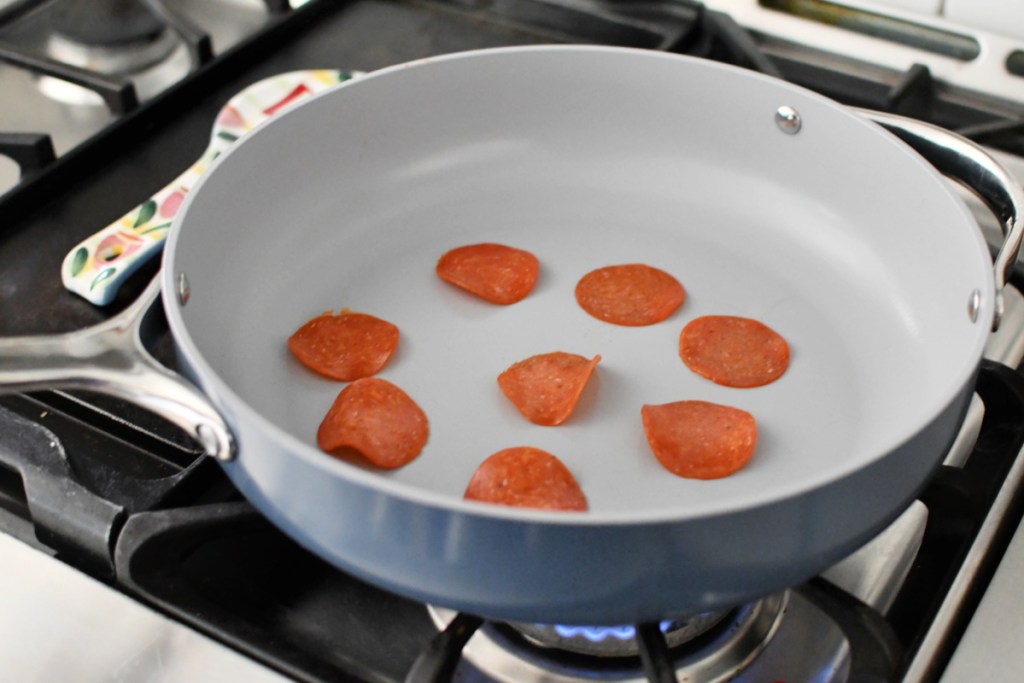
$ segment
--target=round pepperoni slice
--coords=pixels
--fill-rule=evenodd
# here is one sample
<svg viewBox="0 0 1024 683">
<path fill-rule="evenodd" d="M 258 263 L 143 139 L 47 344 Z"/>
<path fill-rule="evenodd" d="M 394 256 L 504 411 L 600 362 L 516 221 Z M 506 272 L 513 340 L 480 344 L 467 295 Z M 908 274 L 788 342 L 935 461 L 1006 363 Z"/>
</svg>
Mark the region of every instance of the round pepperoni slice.
<svg viewBox="0 0 1024 683">
<path fill-rule="evenodd" d="M 559 425 L 571 415 L 582 391 L 601 357 L 597 355 L 592 359 L 564 352 L 555 352 L 533 356 L 512 365 L 498 376 L 498 384 L 503 393 L 530 422 L 545 426 Z"/>
<path fill-rule="evenodd" d="M 680 336 L 679 353 L 684 364 L 694 372 L 720 385 L 744 388 L 762 386 L 778 379 L 788 368 L 790 353 L 787 342 L 776 332 L 764 324 L 752 319 L 732 316 L 704 316 L 687 323 Z"/>
<path fill-rule="evenodd" d="M 429 430 L 427 418 L 418 405 L 398 387 L 380 378 L 364 378 L 349 384 L 338 395 L 318 429 L 317 442 L 321 449 L 330 453 L 342 448 L 355 449 L 372 464 L 385 469 L 401 467 L 415 459 L 421 452 L 428 438 Z"/>
<path fill-rule="evenodd" d="M 748 462 L 754 451 L 757 439 L 757 427 L 754 418 L 748 413 L 737 408 L 701 401 L 681 401 L 659 405 L 644 405 L 641 410 L 642 422 L 651 449 L 658 461 L 670 472 L 680 477 L 700 479 L 715 479 L 733 474 Z"/>
<path fill-rule="evenodd" d="M 643 264 L 627 264 L 600 268 L 585 275 L 577 284 L 575 294 L 577 302 L 587 313 L 600 320 L 621 326 L 644 326 L 660 322 L 670 315 L 683 303 L 686 294 L 684 288 L 674 277 L 659 269 Z"/>
<path fill-rule="evenodd" d="M 587 511 L 587 501 L 573 475 L 557 457 L 543 450 L 525 446 L 505 449 L 490 456 L 480 465 L 473 475 L 465 493 L 466 499 L 508 506 L 557 510 Z"/>
<path fill-rule="evenodd" d="M 383 368 L 390 358 L 398 342 L 399 330 L 395 325 L 370 315 L 343 311 L 337 315 L 327 312 L 310 320 L 297 330 L 287 341 L 289 349 L 300 362 L 312 370 L 331 379 L 349 381 L 373 375 Z"/>
<path fill-rule="evenodd" d="M 538 275 L 539 261 L 534 255 L 526 251 L 495 243 L 483 243 L 459 247 L 446 252 L 437 262 L 436 273 L 444 280 L 495 304 L 508 305 L 520 301 L 532 291 Z"/>
</svg>

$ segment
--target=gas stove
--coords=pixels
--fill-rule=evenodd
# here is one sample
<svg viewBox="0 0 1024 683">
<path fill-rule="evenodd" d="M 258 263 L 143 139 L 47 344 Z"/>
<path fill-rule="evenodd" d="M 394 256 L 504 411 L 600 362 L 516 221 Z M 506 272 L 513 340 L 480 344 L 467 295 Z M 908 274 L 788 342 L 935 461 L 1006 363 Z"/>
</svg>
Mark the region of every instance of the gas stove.
<svg viewBox="0 0 1024 683">
<path fill-rule="evenodd" d="M 1021 517 L 1024 431 L 1024 300 L 1019 273 L 1008 293 L 1004 325 L 992 335 L 962 432 L 933 479 L 895 523 L 853 555 L 807 584 L 719 613 L 659 624 L 603 626 L 492 623 L 382 591 L 328 565 L 287 538 L 248 504 L 197 446 L 168 425 L 138 408 L 86 392 L 48 391 L 0 396 L 0 657 L 16 680 L 78 678 L 125 680 L 587 681 L 856 681 L 1010 680 L 1021 657 L 999 639 L 1024 553 L 1015 533 Z M 77 243 L 146 201 L 203 155 L 220 107 L 244 87 L 275 74 L 312 69 L 367 71 L 422 57 L 484 47 L 545 43 L 598 43 L 686 53 L 776 75 L 851 105 L 901 113 L 951 128 L 985 145 L 1020 180 L 1024 180 L 1024 39 L 998 32 L 1014 23 L 954 2 L 856 2 L 529 0 L 411 0 L 293 3 L 232 0 L 13 1 L 0 9 L 0 151 L 14 161 L 0 165 L 0 336 L 65 332 L 100 322 L 137 297 L 158 266 L 151 262 L 125 283 L 109 306 L 98 308 L 61 287 L 61 261 Z M 980 204 L 964 195 L 988 235 L 995 241 L 999 229 Z M 174 368 L 170 335 L 160 335 L 151 351 Z"/>
</svg>

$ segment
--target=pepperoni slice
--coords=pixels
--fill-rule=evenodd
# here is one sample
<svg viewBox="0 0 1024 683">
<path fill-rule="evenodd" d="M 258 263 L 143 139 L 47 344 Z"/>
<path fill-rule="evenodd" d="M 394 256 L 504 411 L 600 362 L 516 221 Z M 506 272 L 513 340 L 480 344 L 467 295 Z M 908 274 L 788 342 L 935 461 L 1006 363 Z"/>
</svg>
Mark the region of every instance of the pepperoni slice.
<svg viewBox="0 0 1024 683">
<path fill-rule="evenodd" d="M 298 329 L 288 340 L 288 347 L 298 360 L 313 371 L 332 379 L 350 381 L 375 374 L 388 362 L 398 342 L 399 330 L 394 324 L 369 315 L 344 310 L 336 316 L 327 312 L 310 320 Z"/>
<path fill-rule="evenodd" d="M 508 506 L 560 510 L 587 511 L 587 501 L 573 475 L 557 457 L 540 449 L 524 446 L 505 449 L 490 456 L 480 465 L 473 475 L 465 493 L 466 499 Z"/>
<path fill-rule="evenodd" d="M 346 447 L 356 450 L 377 467 L 391 469 L 405 465 L 415 459 L 423 449 L 429 434 L 428 420 L 422 410 L 402 389 L 380 378 L 363 378 L 349 384 L 338 395 L 318 429 L 317 442 L 321 449 L 330 453 Z"/>
<path fill-rule="evenodd" d="M 534 287 L 539 269 L 538 259 L 529 252 L 495 243 L 483 243 L 459 247 L 446 252 L 437 263 L 436 272 L 444 280 L 495 304 L 506 305 L 518 302 L 527 296 Z"/>
<path fill-rule="evenodd" d="M 681 401 L 659 405 L 644 405 L 641 410 L 643 426 L 650 446 L 655 456 L 666 469 L 680 477 L 702 479 L 715 479 L 733 474 L 748 462 L 754 451 L 757 439 L 757 428 L 755 420 L 749 413 L 733 407 L 701 401 Z"/>
<path fill-rule="evenodd" d="M 670 315 L 683 303 L 686 294 L 684 288 L 674 277 L 659 269 L 643 264 L 627 264 L 600 268 L 585 275 L 577 284 L 575 294 L 577 302 L 587 313 L 600 320 L 621 326 L 644 326 L 660 322 Z"/>
<path fill-rule="evenodd" d="M 498 384 L 504 394 L 529 421 L 539 425 L 550 426 L 559 425 L 567 419 L 574 409 L 581 393 L 601 357 L 598 355 L 589 360 L 582 356 L 563 352 L 554 352 L 533 356 L 512 365 L 498 376 Z"/>
<path fill-rule="evenodd" d="M 776 332 L 764 324 L 752 319 L 732 316 L 705 316 L 696 319 L 687 324 L 680 335 L 679 352 L 682 361 L 694 372 L 720 385 L 745 388 L 761 386 L 772 382 L 780 377 L 788 368 L 790 353 L 787 342 Z"/>
</svg>

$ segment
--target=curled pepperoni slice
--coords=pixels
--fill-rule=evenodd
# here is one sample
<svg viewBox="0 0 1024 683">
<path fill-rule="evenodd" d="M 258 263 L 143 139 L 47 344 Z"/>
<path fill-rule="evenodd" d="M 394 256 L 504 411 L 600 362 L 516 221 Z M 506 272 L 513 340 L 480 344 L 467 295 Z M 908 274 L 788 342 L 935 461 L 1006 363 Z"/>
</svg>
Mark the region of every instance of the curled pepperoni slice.
<svg viewBox="0 0 1024 683">
<path fill-rule="evenodd" d="M 328 312 L 309 320 L 288 339 L 288 347 L 298 360 L 313 371 L 332 379 L 348 381 L 370 376 L 378 372 L 389 360 L 398 342 L 399 330 L 395 325 L 370 315 L 343 311 L 336 316 Z"/>
<path fill-rule="evenodd" d="M 437 263 L 436 272 L 444 280 L 495 304 L 508 305 L 519 301 L 526 297 L 534 287 L 539 271 L 539 260 L 529 252 L 495 243 L 483 243 L 459 247 L 446 252 Z"/>
<path fill-rule="evenodd" d="M 356 450 L 377 467 L 391 469 L 405 465 L 417 457 L 427 441 L 429 430 L 427 418 L 417 404 L 401 389 L 385 380 L 377 378 L 363 378 L 349 384 L 338 395 L 318 429 L 317 442 L 321 449 L 330 453 L 346 447 Z"/>
<path fill-rule="evenodd" d="M 788 367 L 790 354 L 787 342 L 776 332 L 764 324 L 752 319 L 730 316 L 705 316 L 696 319 L 687 324 L 680 335 L 679 352 L 682 361 L 694 372 L 720 385 L 745 388 L 761 386 L 772 382 L 780 377 Z"/>
<path fill-rule="evenodd" d="M 583 511 L 587 510 L 587 501 L 573 475 L 557 457 L 540 449 L 522 446 L 505 449 L 490 456 L 480 465 L 473 475 L 465 493 L 465 499 L 509 506 L 546 509 Z"/>
<path fill-rule="evenodd" d="M 659 405 L 644 405 L 641 410 L 643 426 L 652 451 L 661 464 L 672 473 L 684 478 L 711 479 L 724 477 L 736 472 L 748 462 L 754 451 L 757 439 L 757 427 L 754 418 L 748 413 L 737 408 L 701 401 L 681 401 Z"/>
<path fill-rule="evenodd" d="M 574 409 L 581 393 L 601 357 L 598 355 L 589 360 L 582 356 L 563 352 L 554 352 L 533 356 L 512 365 L 498 376 L 498 384 L 504 394 L 529 421 L 539 425 L 550 426 L 559 425 L 567 419 Z"/>
<path fill-rule="evenodd" d="M 646 326 L 662 321 L 674 312 L 685 300 L 685 290 L 675 278 L 662 270 L 643 264 L 627 264 L 600 268 L 585 275 L 578 283 L 575 290 L 576 299 L 581 308 L 594 317 L 609 323 L 625 326 Z"/>
</svg>

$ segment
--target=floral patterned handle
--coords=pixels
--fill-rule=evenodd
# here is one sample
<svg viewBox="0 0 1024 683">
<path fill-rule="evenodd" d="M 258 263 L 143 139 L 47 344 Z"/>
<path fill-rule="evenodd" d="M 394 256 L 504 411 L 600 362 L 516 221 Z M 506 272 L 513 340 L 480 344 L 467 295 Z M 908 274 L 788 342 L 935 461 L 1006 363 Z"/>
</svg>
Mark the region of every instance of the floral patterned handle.
<svg viewBox="0 0 1024 683">
<path fill-rule="evenodd" d="M 68 253 L 62 264 L 62 279 L 65 287 L 99 306 L 107 305 L 112 301 L 122 283 L 142 265 L 161 251 L 169 228 L 185 197 L 199 177 L 216 157 L 258 124 L 314 93 L 327 89 L 351 78 L 354 74 L 333 70 L 310 70 L 282 74 L 259 81 L 232 97 L 219 113 L 212 130 L 210 143 L 198 161 L 164 188 L 121 218 L 83 241 Z"/>
</svg>

